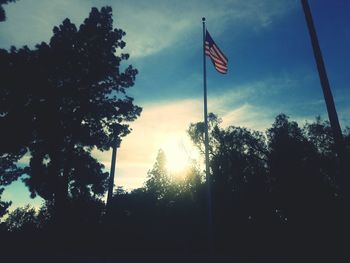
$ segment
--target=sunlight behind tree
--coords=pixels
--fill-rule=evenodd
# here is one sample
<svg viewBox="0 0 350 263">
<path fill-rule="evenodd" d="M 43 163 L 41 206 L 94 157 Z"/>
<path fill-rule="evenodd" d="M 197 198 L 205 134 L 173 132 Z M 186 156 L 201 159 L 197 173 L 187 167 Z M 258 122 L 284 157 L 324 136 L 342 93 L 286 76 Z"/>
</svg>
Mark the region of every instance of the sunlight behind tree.
<svg viewBox="0 0 350 263">
<path fill-rule="evenodd" d="M 176 177 L 182 177 L 186 174 L 186 170 L 189 169 L 194 160 L 199 163 L 200 156 L 198 151 L 192 144 L 188 138 L 184 137 L 172 137 L 163 143 L 161 148 L 162 148 L 166 156 L 166 167 L 169 173 L 170 174 Z"/>
</svg>

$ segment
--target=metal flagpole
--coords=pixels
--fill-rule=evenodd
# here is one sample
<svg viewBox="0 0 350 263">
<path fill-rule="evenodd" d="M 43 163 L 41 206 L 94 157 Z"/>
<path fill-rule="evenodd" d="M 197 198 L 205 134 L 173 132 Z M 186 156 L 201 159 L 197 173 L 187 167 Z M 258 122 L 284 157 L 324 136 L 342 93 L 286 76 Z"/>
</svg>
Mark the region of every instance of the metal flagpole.
<svg viewBox="0 0 350 263">
<path fill-rule="evenodd" d="M 208 225 L 208 242 L 209 250 L 211 251 L 213 247 L 213 235 L 212 214 L 212 210 L 211 187 L 211 181 L 209 167 L 209 146 L 208 129 L 207 106 L 207 93 L 206 70 L 206 63 L 205 44 L 206 32 L 205 21 L 205 17 L 202 18 L 203 28 L 203 73 L 204 95 L 204 113 L 205 135 L 205 159 L 206 173 L 207 193 Z"/>
<path fill-rule="evenodd" d="M 301 0 L 307 24 L 310 36 L 319 76 L 327 109 L 329 119 L 334 138 L 337 154 L 340 161 L 342 177 L 344 177 L 340 179 L 345 183 L 347 181 L 345 177 L 345 158 L 346 152 L 344 140 L 334 102 L 324 63 L 316 32 L 311 13 L 310 7 L 307 0 Z M 344 185 L 343 187 L 348 187 Z"/>
</svg>

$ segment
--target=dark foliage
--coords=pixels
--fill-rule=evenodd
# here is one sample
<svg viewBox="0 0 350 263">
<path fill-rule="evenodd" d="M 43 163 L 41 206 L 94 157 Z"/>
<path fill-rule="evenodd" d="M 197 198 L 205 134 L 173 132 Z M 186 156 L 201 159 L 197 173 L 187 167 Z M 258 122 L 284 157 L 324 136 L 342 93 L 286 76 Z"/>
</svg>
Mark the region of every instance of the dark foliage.
<svg viewBox="0 0 350 263">
<path fill-rule="evenodd" d="M 15 0 L 0 0 L 0 22 L 4 21 L 6 20 L 6 16 L 5 11 L 3 7 L 4 4 L 8 4 L 9 3 L 17 1 Z"/>
<path fill-rule="evenodd" d="M 340 255 L 345 252 L 345 245 L 342 241 L 349 233 L 348 200 L 339 192 L 336 177 L 338 168 L 335 156 L 329 124 L 318 118 L 312 123 L 307 123 L 303 128 L 283 114 L 277 116 L 271 128 L 264 133 L 231 126 L 224 129 L 220 127 L 220 119 L 211 113 L 210 118 L 210 162 L 213 196 L 213 240 L 215 253 L 237 257 L 254 254 L 266 259 L 280 261 L 288 254 L 294 258 L 305 253 L 312 255 L 335 254 Z M 47 251 L 58 253 L 65 251 L 82 255 L 114 257 L 117 250 L 120 258 L 129 251 L 143 256 L 146 252 L 153 259 L 163 253 L 189 256 L 198 253 L 203 256 L 207 248 L 207 218 L 206 187 L 203 174 L 195 163 L 189 164 L 182 177 L 176 177 L 167 169 L 165 153 L 160 150 L 153 167 L 148 173 L 148 178 L 143 188 L 127 192 L 121 188 L 117 189 L 112 200 L 110 211 L 106 216 L 103 204 L 98 199 L 82 197 L 84 193 L 73 196 L 67 210 L 68 221 L 65 231 L 57 233 L 52 222 L 52 204 L 47 203 L 33 216 L 32 210 L 27 208 L 11 213 L 5 223 L 9 230 L 20 229 L 16 233 L 28 237 L 29 233 L 44 246 L 43 240 L 52 240 L 56 248 L 48 247 Z M 190 125 L 189 134 L 195 144 L 202 150 L 203 144 L 203 123 Z M 345 131 L 344 135 L 348 143 L 349 133 Z M 66 239 L 67 234 L 71 240 Z"/>
<path fill-rule="evenodd" d="M 7 202 L 1 201 L 1 197 L 4 190 L 3 188 L 0 188 L 0 218 L 4 216 L 6 214 L 7 214 L 9 206 L 11 205 L 11 202 Z"/>
<path fill-rule="evenodd" d="M 127 122 L 135 120 L 140 114 L 141 108 L 133 104 L 133 99 L 125 94 L 127 89 L 134 85 L 137 70 L 130 66 L 121 71 L 121 62 L 128 59 L 128 54 L 116 55 L 116 51 L 124 47 L 125 43 L 122 39 L 126 33 L 120 29 L 113 29 L 112 10 L 109 6 L 99 9 L 93 7 L 90 14 L 79 29 L 66 18 L 61 25 L 53 28 L 53 35 L 49 43 L 38 44 L 34 50 L 24 47 L 19 49 L 13 48 L 9 51 L 1 50 L 0 69 L 4 77 L 1 88 L 0 124 L 3 128 L 1 138 L 0 183 L 7 185 L 25 173 L 23 180 L 28 187 L 33 197 L 39 195 L 46 200 L 54 203 L 58 216 L 63 215 L 68 199 L 84 198 L 88 199 L 102 197 L 106 190 L 108 173 L 103 171 L 103 165 L 91 156 L 92 149 L 107 150 L 113 145 L 120 143 L 121 138 L 130 132 Z M 30 159 L 23 169 L 16 166 L 16 162 L 26 154 Z"/>
</svg>

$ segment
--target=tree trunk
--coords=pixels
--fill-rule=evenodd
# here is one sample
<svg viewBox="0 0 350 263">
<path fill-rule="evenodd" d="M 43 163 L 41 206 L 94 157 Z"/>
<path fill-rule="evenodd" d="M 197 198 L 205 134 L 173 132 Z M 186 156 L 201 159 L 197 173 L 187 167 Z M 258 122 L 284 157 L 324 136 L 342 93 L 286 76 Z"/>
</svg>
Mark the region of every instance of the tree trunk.
<svg viewBox="0 0 350 263">
<path fill-rule="evenodd" d="M 59 229 L 65 225 L 65 214 L 67 208 L 68 186 L 68 171 L 67 167 L 60 167 L 63 162 L 63 156 L 61 151 L 56 150 L 50 154 L 50 157 L 52 165 L 52 170 L 51 174 L 55 184 L 54 191 L 54 213 L 53 217 L 55 225 Z"/>
</svg>

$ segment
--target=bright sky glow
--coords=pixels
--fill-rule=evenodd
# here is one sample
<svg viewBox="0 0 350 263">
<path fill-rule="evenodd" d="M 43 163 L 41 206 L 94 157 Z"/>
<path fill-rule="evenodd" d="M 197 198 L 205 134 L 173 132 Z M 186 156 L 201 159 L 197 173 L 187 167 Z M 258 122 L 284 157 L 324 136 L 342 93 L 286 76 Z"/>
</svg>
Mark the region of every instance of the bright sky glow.
<svg viewBox="0 0 350 263">
<path fill-rule="evenodd" d="M 180 138 L 173 137 L 168 139 L 161 147 L 165 153 L 166 157 L 166 163 L 168 171 L 172 174 L 176 174 L 178 175 L 185 171 L 191 164 L 194 159 L 199 163 L 200 161 L 200 157 L 198 151 L 194 147 L 187 137 Z"/>
</svg>

